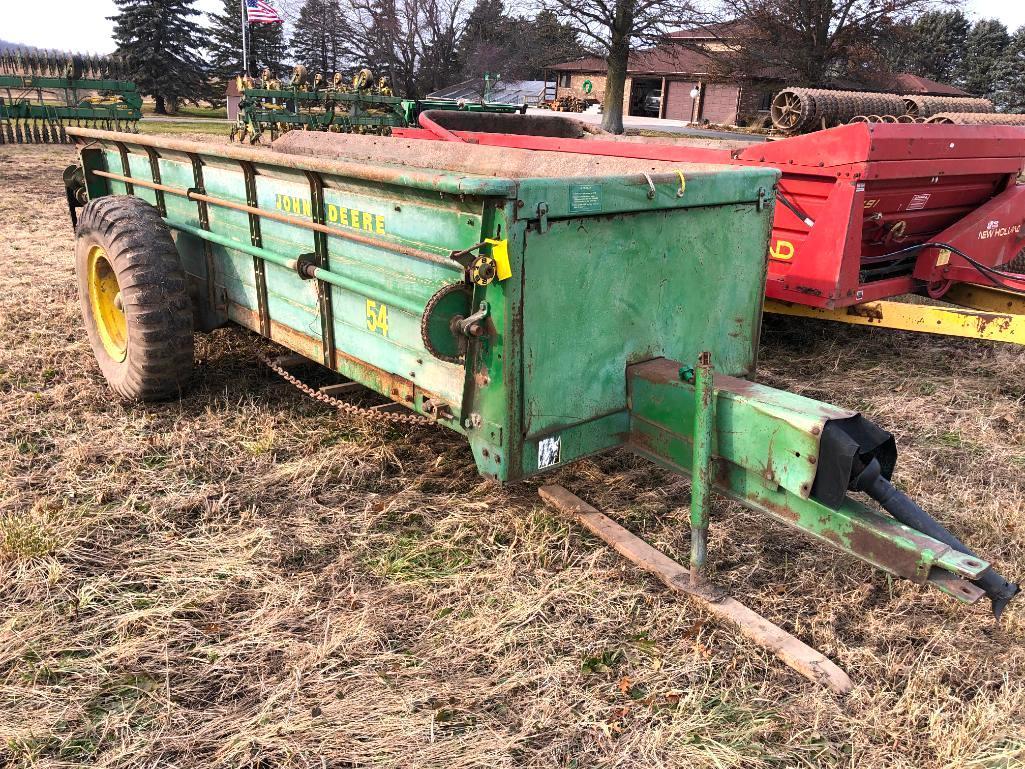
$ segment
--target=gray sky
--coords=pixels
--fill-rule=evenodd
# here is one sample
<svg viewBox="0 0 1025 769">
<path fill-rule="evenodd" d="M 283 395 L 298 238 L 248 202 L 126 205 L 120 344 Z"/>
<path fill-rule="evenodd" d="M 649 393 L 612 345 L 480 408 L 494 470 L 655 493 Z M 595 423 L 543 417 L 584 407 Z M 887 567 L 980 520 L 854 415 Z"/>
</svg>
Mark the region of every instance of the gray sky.
<svg viewBox="0 0 1025 769">
<path fill-rule="evenodd" d="M 17 43 L 48 48 L 104 53 L 112 51 L 111 24 L 105 17 L 112 15 L 115 8 L 113 0 L 8 0 L 0 18 L 0 38 Z M 1025 0 L 967 0 L 966 9 L 973 17 L 994 17 L 1000 19 L 1013 31 L 1025 23 Z M 205 11 L 218 11 L 223 7 L 222 0 L 199 0 L 197 7 Z"/>
</svg>

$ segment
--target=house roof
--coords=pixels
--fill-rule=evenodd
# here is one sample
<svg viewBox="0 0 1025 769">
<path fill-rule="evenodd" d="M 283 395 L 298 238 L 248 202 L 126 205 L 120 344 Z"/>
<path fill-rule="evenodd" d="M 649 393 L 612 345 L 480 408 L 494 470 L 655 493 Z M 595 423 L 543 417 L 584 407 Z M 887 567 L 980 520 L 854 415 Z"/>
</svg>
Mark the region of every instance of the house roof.
<svg viewBox="0 0 1025 769">
<path fill-rule="evenodd" d="M 628 62 L 628 74 L 695 76 L 709 76 L 715 68 L 709 56 L 686 45 L 670 43 L 653 48 L 631 52 Z M 969 96 L 960 88 L 909 73 L 896 73 L 885 89 L 900 94 L 919 95 Z M 551 70 L 562 72 L 591 73 L 600 74 L 607 70 L 606 61 L 602 58 L 591 56 L 551 66 Z M 788 74 L 776 68 L 766 68 L 759 71 L 746 73 L 749 78 L 785 82 L 789 80 Z M 682 30 L 669 36 L 675 39 L 698 39 L 696 30 Z M 830 87 L 857 90 L 866 88 L 854 83 L 836 82 Z M 722 28 L 731 25 L 717 25 Z"/>
<path fill-rule="evenodd" d="M 739 21 L 730 21 L 705 25 L 698 25 L 668 33 L 667 37 L 671 39 L 688 40 L 717 40 L 727 38 L 736 38 L 742 36 L 745 30 L 744 22 Z"/>
<path fill-rule="evenodd" d="M 894 76 L 894 90 L 907 95 L 969 96 L 971 95 L 963 90 L 954 86 L 931 80 L 927 78 L 909 73 L 899 73 Z"/>
<path fill-rule="evenodd" d="M 593 56 L 589 56 L 550 66 L 552 70 L 568 72 L 599 72 L 607 69 L 607 63 L 605 59 Z"/>
<path fill-rule="evenodd" d="M 628 62 L 628 74 L 638 73 L 664 75 L 676 74 L 695 75 L 707 75 L 711 70 L 711 62 L 709 57 L 699 52 L 676 45 L 668 45 L 631 52 Z M 604 59 L 592 56 L 554 65 L 550 69 L 563 72 L 599 73 L 607 71 L 607 65 Z"/>
</svg>

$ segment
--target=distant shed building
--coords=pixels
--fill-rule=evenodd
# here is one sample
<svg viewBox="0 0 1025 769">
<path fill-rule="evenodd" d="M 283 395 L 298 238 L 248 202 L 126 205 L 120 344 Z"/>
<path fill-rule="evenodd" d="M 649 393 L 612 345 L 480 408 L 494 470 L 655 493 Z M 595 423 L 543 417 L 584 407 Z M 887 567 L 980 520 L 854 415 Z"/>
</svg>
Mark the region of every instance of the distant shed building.
<svg viewBox="0 0 1025 769">
<path fill-rule="evenodd" d="M 721 81 L 714 77 L 713 59 L 701 51 L 671 43 L 632 52 L 628 62 L 623 114 L 696 122 L 735 124 L 740 116 L 755 116 L 763 112 L 767 114 L 773 95 L 779 87 L 779 81 L 762 73 L 754 73 L 729 81 Z M 607 68 L 605 60 L 597 57 L 587 57 L 549 67 L 548 80 L 554 80 L 556 97 L 571 96 L 602 102 L 604 96 Z M 671 33 L 668 38 L 697 44 L 710 51 L 722 44 L 714 29 L 691 29 Z"/>
<path fill-rule="evenodd" d="M 495 102 L 522 105 L 537 106 L 545 86 L 545 80 L 491 80 L 490 85 L 490 101 Z M 472 101 L 478 101 L 482 98 L 483 84 L 482 79 L 474 78 L 438 90 L 428 94 L 428 98 L 439 98 Z"/>
<path fill-rule="evenodd" d="M 227 116 L 228 120 L 232 121 L 236 120 L 238 115 L 240 102 L 242 95 L 238 88 L 237 79 L 231 78 L 228 82 L 226 90 L 226 102 Z"/>
</svg>

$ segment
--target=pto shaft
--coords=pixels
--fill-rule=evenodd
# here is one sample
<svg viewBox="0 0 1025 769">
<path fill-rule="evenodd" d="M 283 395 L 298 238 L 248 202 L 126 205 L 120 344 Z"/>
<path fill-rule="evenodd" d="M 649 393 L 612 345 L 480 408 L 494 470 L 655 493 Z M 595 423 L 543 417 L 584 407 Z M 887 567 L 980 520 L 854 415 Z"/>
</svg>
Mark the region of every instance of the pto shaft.
<svg viewBox="0 0 1025 769">
<path fill-rule="evenodd" d="M 878 460 L 874 459 L 852 479 L 851 488 L 868 494 L 900 522 L 947 545 L 960 552 L 975 557 L 971 550 L 883 476 Z M 971 581 L 988 595 L 991 601 L 994 615 L 998 620 L 1006 604 L 1020 591 L 1018 585 L 1007 581 L 991 568 L 987 568 L 979 578 Z"/>
</svg>

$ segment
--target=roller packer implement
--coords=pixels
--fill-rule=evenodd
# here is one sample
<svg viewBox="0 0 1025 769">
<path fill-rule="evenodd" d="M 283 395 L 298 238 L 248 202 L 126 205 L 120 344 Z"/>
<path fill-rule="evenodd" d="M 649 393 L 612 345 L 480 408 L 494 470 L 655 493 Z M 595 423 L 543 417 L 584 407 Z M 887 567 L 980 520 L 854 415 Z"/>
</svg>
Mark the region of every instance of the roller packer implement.
<svg viewBox="0 0 1025 769">
<path fill-rule="evenodd" d="M 926 123 L 934 123 L 964 125 L 1010 125 L 1025 126 L 1025 115 L 1019 114 L 997 113 L 999 114 L 948 111 L 935 113 L 926 119 Z"/>
<path fill-rule="evenodd" d="M 276 371 L 326 402 L 359 410 L 341 399 L 352 387 L 374 390 L 407 419 L 435 424 L 465 436 L 480 474 L 499 482 L 519 482 L 611 449 L 624 448 L 664 468 L 692 477 L 691 555 L 683 567 L 559 486 L 544 486 L 541 494 L 632 560 L 772 650 L 790 666 L 836 691 L 847 691 L 852 681 L 834 663 L 734 600 L 708 579 L 706 547 L 712 491 L 805 533 L 808 545 L 827 544 L 893 575 L 939 590 L 966 604 L 987 596 L 997 616 L 1018 590 L 891 483 L 897 456 L 893 436 L 855 412 L 757 384 L 754 377 L 769 239 L 780 173 L 772 167 L 741 167 L 567 154 L 345 134 L 289 133 L 268 149 L 208 144 L 73 128 L 81 164 L 65 173 L 76 230 L 76 264 L 87 333 L 101 370 L 118 398 L 132 400 L 176 397 L 188 382 L 195 333 L 232 323 L 253 330 L 292 352 L 271 362 Z M 286 370 L 292 359 L 313 361 L 349 380 L 314 391 Z"/>
<path fill-rule="evenodd" d="M 435 114 L 435 120 L 448 134 L 441 137 L 431 124 L 394 132 L 402 140 L 461 141 L 482 145 L 606 157 L 632 158 L 780 170 L 766 281 L 765 311 L 860 325 L 1025 345 L 1025 185 L 1018 180 L 1025 163 L 1025 126 L 857 123 L 770 142 L 736 142 L 724 147 L 693 146 L 692 140 L 636 139 L 602 134 L 569 118 Z"/>
<path fill-rule="evenodd" d="M 905 96 L 889 93 L 800 88 L 785 88 L 777 94 L 770 105 L 769 116 L 775 129 L 789 134 L 821 130 L 853 122 L 867 122 L 906 123 L 925 122 L 929 117 L 942 113 L 992 113 L 996 110 L 991 100 L 971 97 L 950 97 L 909 95 Z"/>
<path fill-rule="evenodd" d="M 123 79 L 121 62 L 115 57 L 94 57 L 44 51 L 0 51 L 0 143 L 65 143 L 69 141 L 65 129 L 69 126 L 90 127 L 134 131 L 141 116 L 142 99 L 133 82 Z"/>
</svg>

